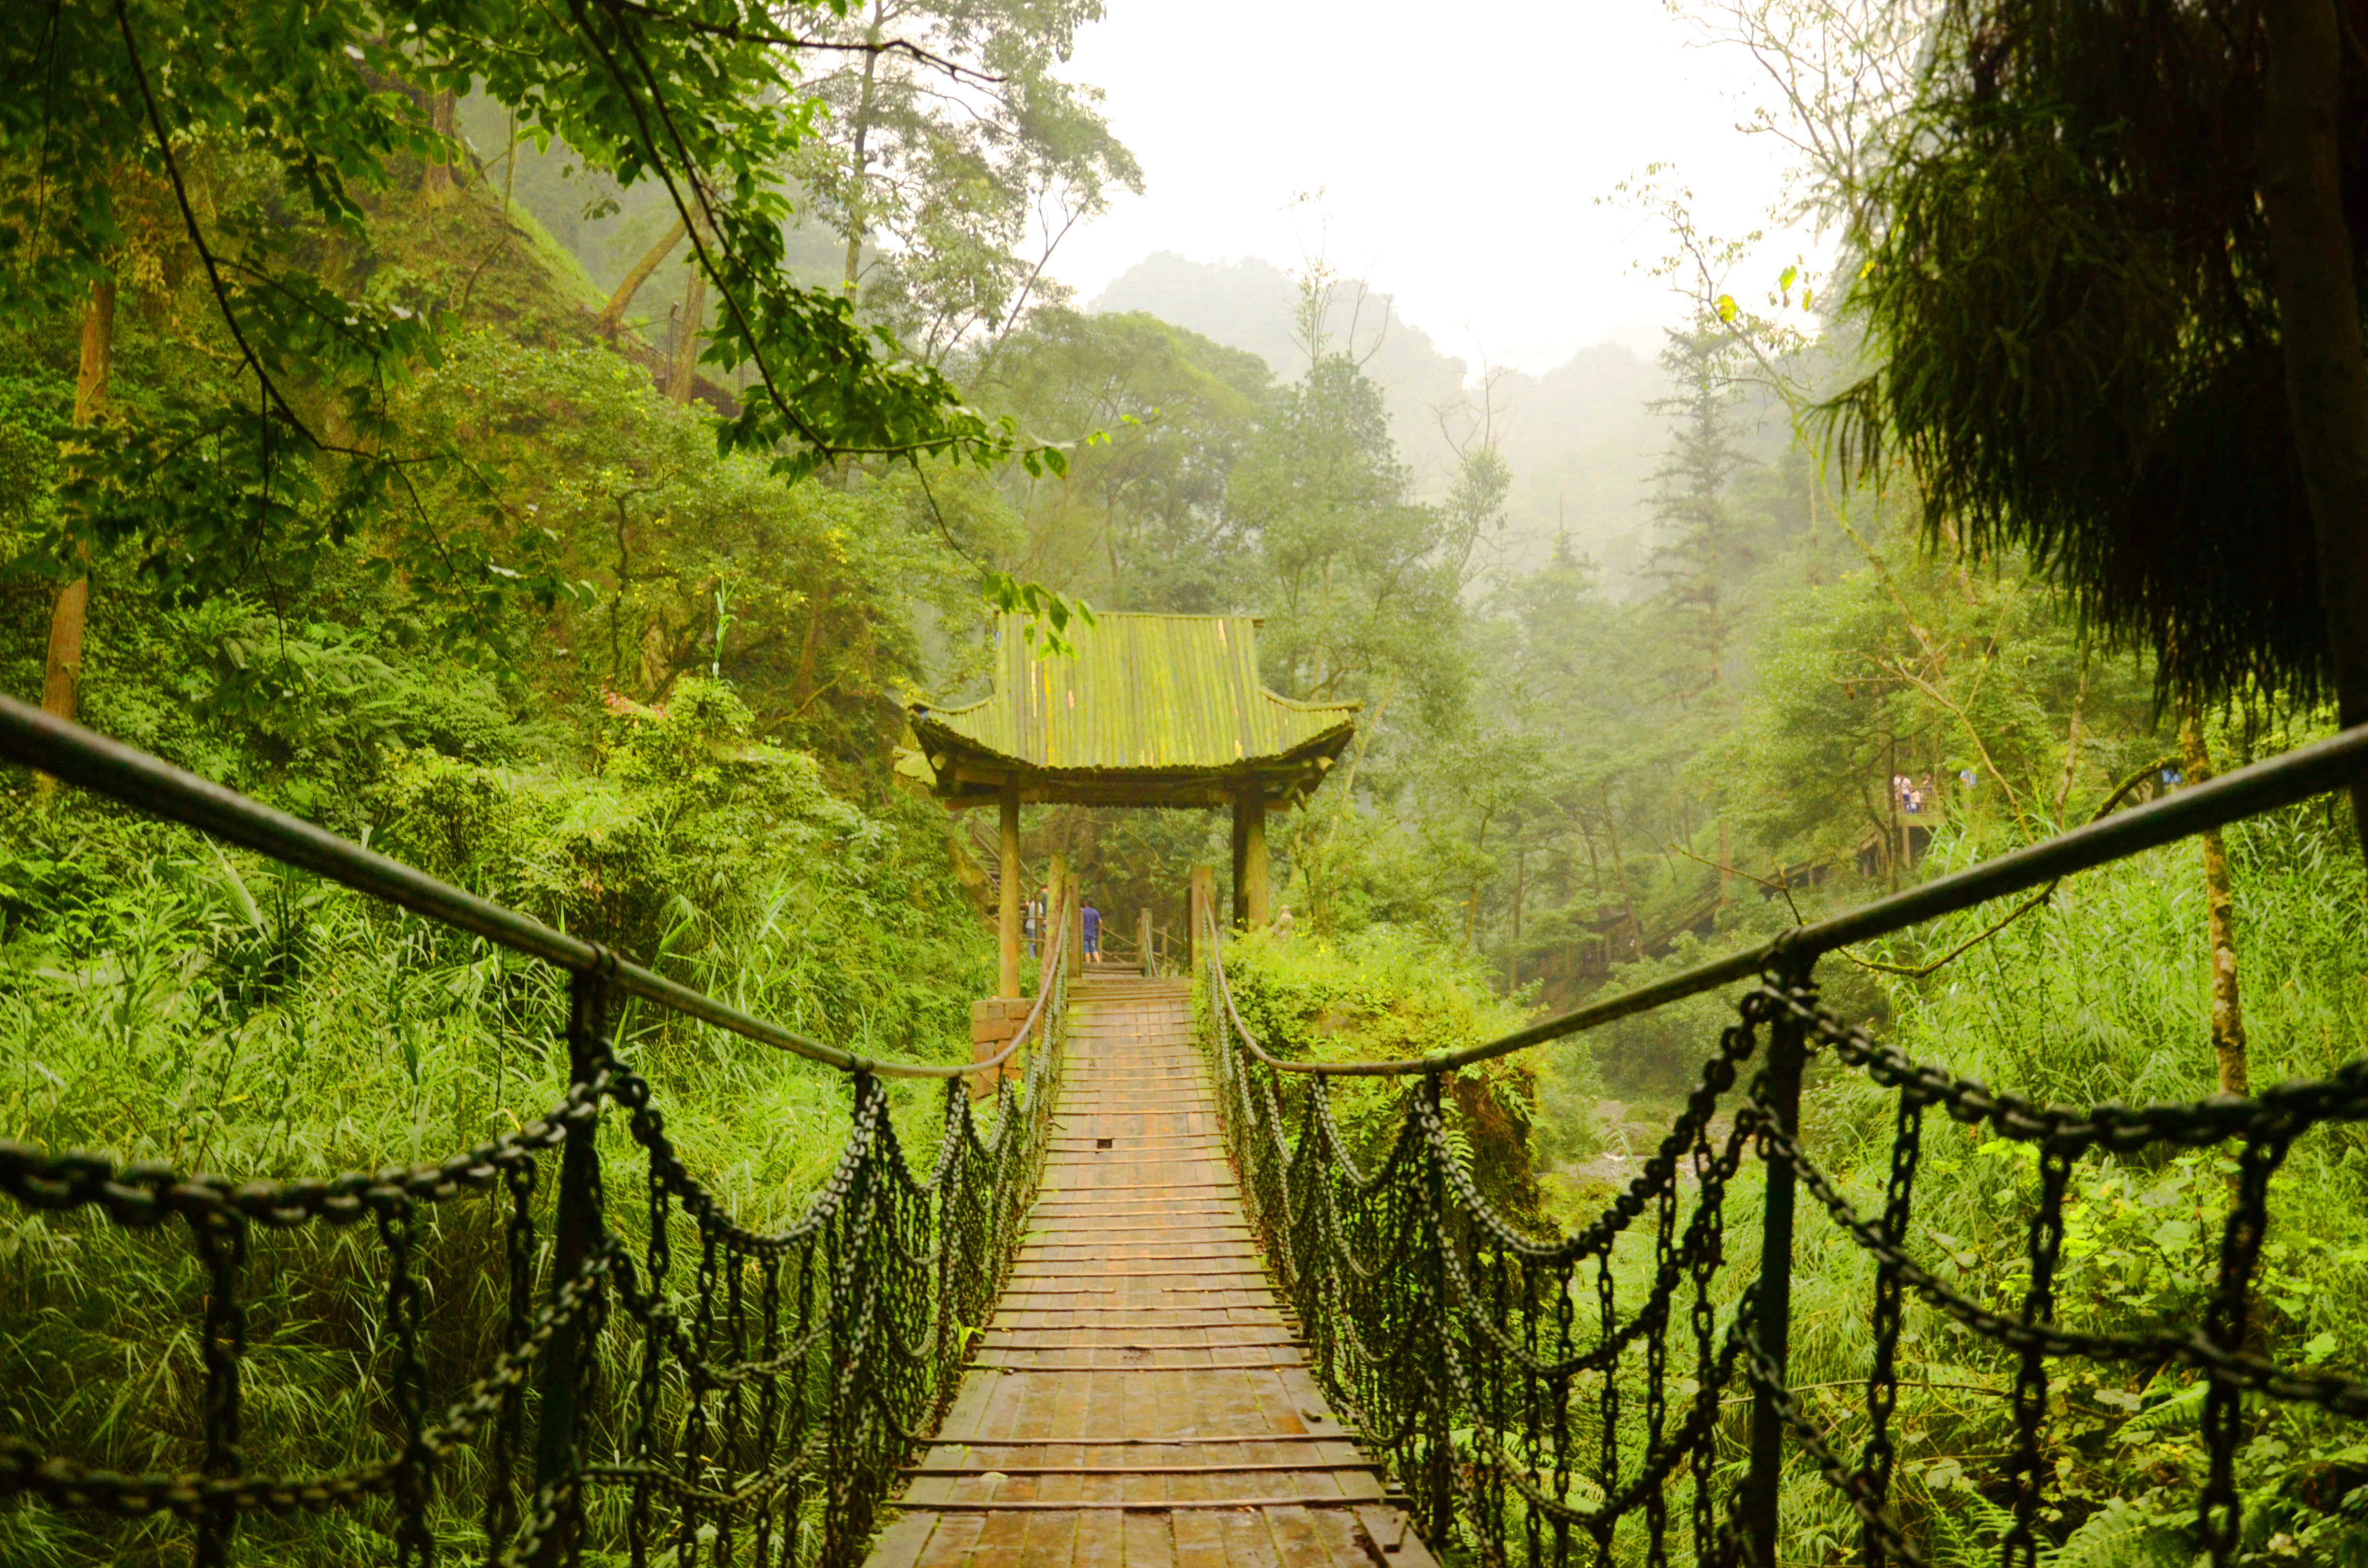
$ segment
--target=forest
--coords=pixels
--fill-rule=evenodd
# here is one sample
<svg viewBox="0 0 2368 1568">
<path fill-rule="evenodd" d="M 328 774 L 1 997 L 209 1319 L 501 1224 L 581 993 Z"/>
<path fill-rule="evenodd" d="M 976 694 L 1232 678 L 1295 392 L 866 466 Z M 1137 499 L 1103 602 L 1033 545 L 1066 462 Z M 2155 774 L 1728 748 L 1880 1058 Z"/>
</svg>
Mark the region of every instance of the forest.
<svg viewBox="0 0 2368 1568">
<path fill-rule="evenodd" d="M 913 787 L 906 704 L 983 693 L 999 614 L 1059 630 L 1104 609 L 1258 616 L 1266 685 L 1289 699 L 1362 703 L 1352 748 L 1311 802 L 1272 824 L 1277 922 L 1227 949 L 1243 1015 L 1278 1053 L 1347 1060 L 1466 1046 L 2368 721 L 2368 400 L 2357 296 L 2368 229 L 2368 68 L 2356 6 L 2306 0 L 2118 6 L 2072 0 L 1675 0 L 1705 47 L 1747 51 L 1780 82 L 1788 209 L 1833 249 L 1789 266 L 1696 223 L 1677 177 L 1648 173 L 1629 195 L 1669 236 L 1659 267 L 1673 301 L 1653 364 L 1608 347 L 1535 377 L 1450 362 L 1320 255 L 1288 273 L 1159 258 L 1093 301 L 1058 282 L 1057 244 L 1148 176 L 1067 62 L 1102 0 L 45 0 L 0 25 L 0 688 L 848 1051 L 955 1062 L 995 974 L 995 824 Z M 234 1175 L 305 1176 L 432 1156 L 520 1125 L 565 1085 L 550 1038 L 564 999 L 533 965 L 13 766 L 0 771 L 0 1138 Z M 2368 874 L 2354 812 L 2335 797 L 2185 841 L 1827 960 L 1824 1002 L 1918 1060 L 2050 1103 L 2182 1101 L 2335 1074 L 2368 1026 Z M 0 1431 L 132 1469 L 168 1467 L 198 1421 L 197 1351 L 148 1330 L 197 1280 L 135 1238 L 13 1211 L 0 1232 Z M 1734 1007 L 1711 994 L 1474 1069 L 1456 1115 L 1492 1198 L 1543 1236 L 1600 1210 L 1675 1114 Z M 2040 1561 L 2063 1568 L 2196 1562 L 2203 1386 L 2177 1366 L 2085 1370 L 2060 1390 Z M 669 1097 L 672 1136 L 752 1215 L 793 1216 L 838 1157 L 846 1083 L 746 1041 L 629 1008 L 618 1040 Z M 2069 1201 L 2063 1315 L 2130 1332 L 2195 1321 L 2210 1297 L 2231 1162 L 2208 1150 L 2083 1165 Z M 2011 1358 L 1911 1303 L 1893 1493 L 1932 1562 L 1997 1558 L 2014 1526 L 1985 1472 L 2013 1423 Z M 360 1277 L 336 1236 L 281 1253 L 252 1318 L 246 1460 L 262 1470 L 334 1463 L 389 1421 L 350 1373 L 386 1350 L 329 1300 Z M 2368 1365 L 2368 1145 L 2351 1126 L 2317 1129 L 2287 1162 L 2254 1317 L 2269 1353 L 2328 1371 Z M 2248 1564 L 2368 1562 L 2368 1438 L 2325 1413 L 2265 1405 L 2238 1461 Z M 1031 806 L 1022 828 L 1030 880 L 1057 853 L 1126 932 L 1140 910 L 1180 947 L 1188 868 L 1228 863 L 1218 813 Z M 2025 1244 L 2016 1146 L 1935 1120 L 1914 1240 L 1957 1283 L 2011 1312 Z M 1868 1260 L 1830 1236 L 1802 1243 L 1791 1376 L 1839 1443 L 1863 1442 Z M 1846 1190 L 1879 1205 L 1893 1129 L 1880 1096 L 1816 1062 L 1802 1125 Z M 180 1562 L 187 1549 L 156 1519 L 88 1528 L 21 1501 L 0 1504 L 0 1562 Z M 251 1562 L 378 1561 L 363 1523 L 322 1515 L 243 1538 Z M 1861 1562 L 1850 1506 L 1802 1475 L 1784 1504 L 1788 1556 Z M 899 1126 L 922 1127 L 934 1102 L 894 1085 Z M 1585 499 L 1579 524 L 1544 528 L 1548 494 Z"/>
</svg>

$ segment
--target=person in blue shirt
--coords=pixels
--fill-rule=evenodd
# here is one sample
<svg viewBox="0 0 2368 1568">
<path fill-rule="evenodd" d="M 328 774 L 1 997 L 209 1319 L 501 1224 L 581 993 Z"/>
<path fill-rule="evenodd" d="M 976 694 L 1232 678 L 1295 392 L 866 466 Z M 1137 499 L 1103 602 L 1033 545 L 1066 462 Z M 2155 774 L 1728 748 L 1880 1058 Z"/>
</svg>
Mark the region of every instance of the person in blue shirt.
<svg viewBox="0 0 2368 1568">
<path fill-rule="evenodd" d="M 1088 963 L 1099 963 L 1099 942 L 1101 919 L 1099 913 L 1092 900 L 1088 899 L 1084 902 L 1082 913 L 1083 936 L 1086 959 Z"/>
</svg>

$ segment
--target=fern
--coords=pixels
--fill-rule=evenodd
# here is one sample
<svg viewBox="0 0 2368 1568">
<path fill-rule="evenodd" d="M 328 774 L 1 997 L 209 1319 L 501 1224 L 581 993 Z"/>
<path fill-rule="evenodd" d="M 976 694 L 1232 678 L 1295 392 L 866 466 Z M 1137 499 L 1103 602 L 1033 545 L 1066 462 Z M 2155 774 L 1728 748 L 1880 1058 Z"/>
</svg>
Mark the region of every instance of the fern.
<svg viewBox="0 0 2368 1568">
<path fill-rule="evenodd" d="M 1953 1506 L 1942 1506 L 1940 1496 L 1934 1495 L 1932 1559 L 1938 1568 L 1988 1568 L 1995 1556 L 1994 1542 L 2004 1536 L 2014 1523 L 2010 1513 L 1978 1494 L 1969 1491 L 1963 1493 Z"/>
<path fill-rule="evenodd" d="M 2199 1426 L 2210 1384 L 2198 1382 L 2133 1415 L 2118 1430 L 2123 1438 L 2143 1433 L 2186 1429 Z"/>
<path fill-rule="evenodd" d="M 2080 1525 L 2061 1546 L 2042 1555 L 2048 1568 L 2180 1568 L 2193 1556 L 2193 1547 L 2187 1538 L 2190 1520 L 2184 1521 L 2147 1511 L 2117 1497 Z"/>
</svg>

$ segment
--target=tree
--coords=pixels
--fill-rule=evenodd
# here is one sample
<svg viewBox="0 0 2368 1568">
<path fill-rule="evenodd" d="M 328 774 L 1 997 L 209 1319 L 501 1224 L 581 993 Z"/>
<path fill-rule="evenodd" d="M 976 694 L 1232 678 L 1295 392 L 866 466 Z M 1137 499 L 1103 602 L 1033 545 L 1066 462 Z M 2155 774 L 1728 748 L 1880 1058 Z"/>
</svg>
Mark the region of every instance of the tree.
<svg viewBox="0 0 2368 1568">
<path fill-rule="evenodd" d="M 1901 458 L 1923 483 L 1928 530 L 1976 555 L 2021 545 L 2109 639 L 2152 652 L 2164 695 L 2180 703 L 2334 694 L 2347 725 L 2368 716 L 2368 387 L 2355 279 L 2368 186 L 2368 61 L 2341 43 L 2333 0 L 2283 0 L 2132 11 L 2093 0 L 1966 0 L 1944 13 L 1914 112 L 1900 120 L 1848 234 L 1866 260 L 1851 298 L 1868 324 L 1874 370 L 1830 405 L 1847 456 L 1864 465 Z"/>
<path fill-rule="evenodd" d="M 827 111 L 827 126 L 802 147 L 791 166 L 845 245 L 842 291 L 893 325 L 932 364 L 974 335 L 1008 332 L 1029 302 L 1052 291 L 1043 267 L 1075 224 L 1103 210 L 1113 187 L 1141 192 L 1142 174 L 1132 153 L 1110 134 L 1099 110 L 1099 90 L 1062 82 L 1054 73 L 1068 58 L 1078 28 L 1102 16 L 1101 0 L 870 0 L 815 19 L 817 40 L 848 47 L 837 67 L 805 76 L 802 88 Z"/>
<path fill-rule="evenodd" d="M 1664 584 L 1656 600 L 1674 642 L 1691 654 L 1679 679 L 1682 695 L 1695 697 L 1721 686 L 1741 617 L 1736 591 L 1750 566 L 1743 526 L 1725 495 L 1730 482 L 1748 460 L 1736 437 L 1733 411 L 1738 396 L 1730 373 L 1733 350 L 1727 335 L 1714 324 L 1671 332 L 1660 360 L 1673 391 L 1651 404 L 1653 412 L 1671 418 L 1670 445 L 1654 479 L 1653 515 L 1657 533 L 1645 570 Z"/>
<path fill-rule="evenodd" d="M 1140 313 L 1087 314 L 1054 306 L 1034 311 L 1024 326 L 957 368 L 992 406 L 1008 406 L 1030 428 L 1078 440 L 1064 478 L 1006 475 L 1006 486 L 1028 529 L 1029 571 L 1121 608 L 1211 614 L 1237 608 L 1247 546 L 1239 520 L 1227 506 L 1227 488 L 1271 392 L 1271 374 L 1262 359 Z"/>
<path fill-rule="evenodd" d="M 502 0 L 459 7 L 426 0 L 58 0 L 42 22 L 0 34 L 0 74 L 51 86 L 0 99 L 0 305 L 30 319 L 79 312 L 112 271 L 134 222 L 128 191 L 159 189 L 211 318 L 204 351 L 225 369 L 79 437 L 75 473 L 47 548 L 67 574 L 90 551 L 126 545 L 170 593 L 199 598 L 241 580 L 261 559 L 301 577 L 307 559 L 416 515 L 422 481 L 469 469 L 459 449 L 414 441 L 393 415 L 400 389 L 444 353 L 438 313 L 395 303 L 344 263 L 366 244 L 372 214 L 420 184 L 416 172 L 468 163 L 451 131 L 450 96 L 477 85 L 537 141 L 561 138 L 622 186 L 660 185 L 687 227 L 719 313 L 704 362 L 751 370 L 754 388 L 720 438 L 791 478 L 846 456 L 1008 457 L 1056 470 L 1064 460 L 969 410 L 944 378 L 903 358 L 835 292 L 799 288 L 781 267 L 788 202 L 775 176 L 807 138 L 815 106 L 793 75 L 802 48 L 756 0 L 695 0 L 678 8 L 588 0 L 555 9 Z M 410 559 L 463 600 L 525 588 L 549 602 L 563 584 L 528 568 L 531 528 L 504 548 L 457 557 L 423 539 Z"/>
<path fill-rule="evenodd" d="M 1443 716 L 1460 698 L 1463 675 L 1453 654 L 1458 608 L 1456 563 L 1442 557 L 1447 536 L 1438 511 L 1413 499 L 1409 473 L 1396 459 L 1379 391 L 1346 356 L 1327 353 L 1315 359 L 1302 381 L 1284 389 L 1232 479 L 1228 501 L 1255 532 L 1271 585 L 1263 650 L 1282 687 L 1302 698 L 1329 699 L 1403 689 L 1432 722 Z"/>
<path fill-rule="evenodd" d="M 59 587 L 53 602 L 41 693 L 43 710 L 71 722 L 75 716 L 89 593 L 88 571 L 81 569 Z M 113 347 L 118 287 L 111 277 L 93 279 L 79 336 L 79 358 L 73 418 L 77 429 L 94 426 L 105 407 Z"/>
</svg>

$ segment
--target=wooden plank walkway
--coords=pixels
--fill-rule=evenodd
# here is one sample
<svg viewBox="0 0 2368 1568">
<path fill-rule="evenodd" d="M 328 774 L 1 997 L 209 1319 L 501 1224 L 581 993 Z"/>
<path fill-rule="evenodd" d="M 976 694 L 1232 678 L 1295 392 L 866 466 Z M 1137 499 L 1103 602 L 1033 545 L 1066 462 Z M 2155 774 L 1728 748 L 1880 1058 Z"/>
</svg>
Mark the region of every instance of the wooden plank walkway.
<svg viewBox="0 0 2368 1568">
<path fill-rule="evenodd" d="M 1008 1287 L 944 1426 L 914 1473 L 865 1568 L 1437 1568 L 1304 1364 L 1295 1328 L 1271 1288 L 1250 1233 L 1218 1131 L 1216 1104 L 1191 1030 L 1189 983 L 1088 972 L 1073 984 L 1065 1082 L 1042 1193 Z"/>
</svg>

